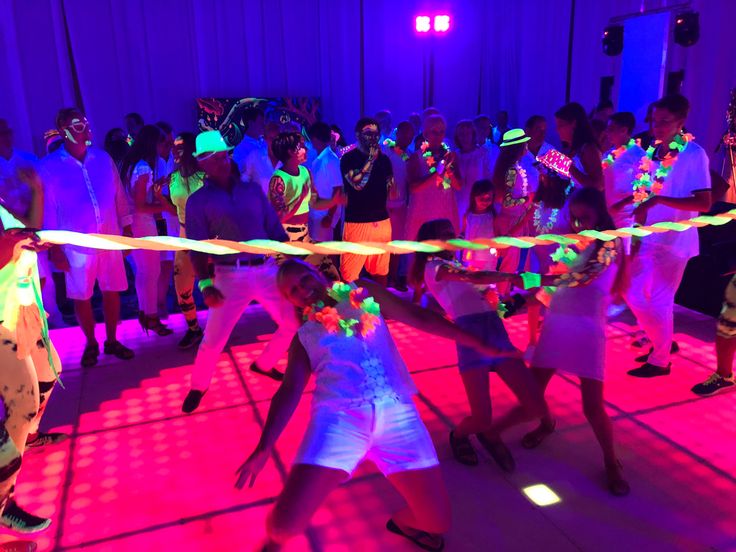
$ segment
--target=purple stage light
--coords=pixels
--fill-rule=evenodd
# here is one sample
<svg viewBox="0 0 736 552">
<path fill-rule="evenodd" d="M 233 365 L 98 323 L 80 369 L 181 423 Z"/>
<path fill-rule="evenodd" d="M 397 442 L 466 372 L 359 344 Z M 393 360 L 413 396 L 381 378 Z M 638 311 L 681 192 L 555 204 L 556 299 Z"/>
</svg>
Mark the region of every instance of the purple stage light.
<svg viewBox="0 0 736 552">
<path fill-rule="evenodd" d="M 431 27 L 429 22 L 431 21 L 429 16 L 420 15 L 416 17 L 415 22 L 415 28 L 417 32 L 421 33 L 425 33 L 429 32 Z"/>
<path fill-rule="evenodd" d="M 450 26 L 450 15 L 434 15 L 434 32 L 444 33 L 448 31 Z"/>
</svg>

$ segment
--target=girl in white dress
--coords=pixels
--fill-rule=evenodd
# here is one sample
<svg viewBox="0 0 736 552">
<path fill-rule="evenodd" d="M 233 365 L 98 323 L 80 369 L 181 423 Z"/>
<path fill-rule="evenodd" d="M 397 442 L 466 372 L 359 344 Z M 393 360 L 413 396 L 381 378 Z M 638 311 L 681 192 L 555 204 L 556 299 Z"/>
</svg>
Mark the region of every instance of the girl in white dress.
<svg viewBox="0 0 736 552">
<path fill-rule="evenodd" d="M 615 452 L 611 422 L 605 409 L 603 394 L 605 359 L 605 341 L 606 311 L 612 294 L 622 283 L 620 264 L 625 257 L 620 254 L 621 246 L 619 239 L 607 242 L 595 241 L 577 251 L 577 257 L 569 263 L 568 271 L 556 276 L 546 275 L 541 277 L 541 286 L 556 286 L 534 355 L 531 362 L 532 370 L 544 390 L 554 374 L 560 372 L 576 376 L 580 379 L 584 414 L 593 429 L 603 452 L 608 490 L 618 497 L 629 493 L 629 486 L 621 474 L 622 468 Z M 574 193 L 568 202 L 574 231 L 593 230 L 603 231 L 613 229 L 613 222 L 607 211 L 604 194 L 592 188 L 584 188 Z M 525 448 L 534 448 L 555 430 L 555 419 L 549 414 L 541 418 L 540 426 L 523 437 L 522 444 Z M 523 413 L 518 409 L 498 424 L 497 432 L 523 419 Z M 518 287 L 523 286 L 523 277 L 516 277 Z"/>
</svg>

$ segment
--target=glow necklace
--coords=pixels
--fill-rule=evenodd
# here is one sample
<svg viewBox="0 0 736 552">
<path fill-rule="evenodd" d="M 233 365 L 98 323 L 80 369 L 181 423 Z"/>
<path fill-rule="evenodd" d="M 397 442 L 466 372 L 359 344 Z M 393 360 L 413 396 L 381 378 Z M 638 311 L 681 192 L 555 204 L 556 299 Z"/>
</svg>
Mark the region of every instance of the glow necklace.
<svg viewBox="0 0 736 552">
<path fill-rule="evenodd" d="M 517 163 L 507 171 L 506 180 L 506 184 L 507 190 L 504 196 L 503 207 L 515 207 L 525 204 L 528 200 L 528 182 L 527 171 Z M 512 193 L 515 185 L 517 173 L 521 177 L 522 181 L 521 196 L 517 198 L 514 198 Z"/>
<path fill-rule="evenodd" d="M 687 143 L 695 138 L 691 134 L 687 133 L 680 133 L 674 137 L 673 141 L 668 144 L 668 150 L 660 160 L 653 177 L 651 173 L 654 154 L 662 141 L 657 141 L 648 147 L 638 166 L 636 176 L 632 183 L 634 206 L 637 206 L 662 190 L 665 179 L 672 170 L 679 155 L 685 148 Z"/>
<path fill-rule="evenodd" d="M 323 325 L 328 333 L 336 333 L 340 331 L 347 337 L 352 337 L 358 334 L 363 337 L 371 335 L 375 330 L 376 326 L 380 324 L 380 306 L 371 296 L 367 296 L 364 288 L 354 288 L 346 283 L 335 282 L 327 292 L 329 296 L 338 303 L 349 302 L 352 307 L 362 311 L 360 318 L 343 318 L 335 307 L 326 305 L 320 301 L 304 309 L 303 314 L 304 321 L 314 321 Z"/>
<path fill-rule="evenodd" d="M 425 159 L 429 169 L 429 173 L 433 174 L 437 173 L 437 168 L 438 164 L 444 163 L 444 159 L 450 150 L 449 146 L 443 141 L 441 145 L 442 153 L 438 160 L 429 149 L 429 145 L 426 141 L 421 144 L 420 149 L 422 153 L 422 157 Z M 451 184 L 450 177 L 445 170 L 442 175 L 442 179 L 437 183 L 437 187 L 441 186 L 446 190 L 451 189 Z"/>
<path fill-rule="evenodd" d="M 625 144 L 611 151 L 606 155 L 602 161 L 602 167 L 604 171 L 609 168 L 615 163 L 616 159 L 630 149 L 640 145 L 640 140 L 635 140 L 632 138 Z"/>
<path fill-rule="evenodd" d="M 398 147 L 395 141 L 389 138 L 388 138 L 382 143 L 387 147 L 393 151 L 396 155 L 400 156 L 402 161 L 407 161 L 410 157 L 408 153 L 404 150 L 402 148 Z"/>
</svg>

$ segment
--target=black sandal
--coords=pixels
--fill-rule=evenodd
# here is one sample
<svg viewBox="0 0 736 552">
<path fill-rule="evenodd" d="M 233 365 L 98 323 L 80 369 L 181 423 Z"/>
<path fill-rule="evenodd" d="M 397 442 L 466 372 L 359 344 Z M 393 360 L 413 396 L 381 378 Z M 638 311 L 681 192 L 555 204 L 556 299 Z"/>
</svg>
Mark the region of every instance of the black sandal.
<svg viewBox="0 0 736 552">
<path fill-rule="evenodd" d="M 476 436 L 481 444 L 489 453 L 500 468 L 507 473 L 512 473 L 515 469 L 516 465 L 513 456 L 507 446 L 499 439 L 495 441 L 490 441 L 485 435 L 478 433 Z"/>
<path fill-rule="evenodd" d="M 521 443 L 524 448 L 531 449 L 538 447 L 545 439 L 555 431 L 556 425 L 556 421 L 553 421 L 551 427 L 548 427 L 541 423 L 537 428 L 527 433 L 522 439 Z"/>
<path fill-rule="evenodd" d="M 445 545 L 444 538 L 439 535 L 434 535 L 425 531 L 418 530 L 413 534 L 409 534 L 401 530 L 395 522 L 390 518 L 386 525 L 387 530 L 395 534 L 406 538 L 415 544 L 420 548 L 432 552 L 439 552 L 443 550 Z M 432 545 L 431 542 L 437 542 L 438 540 L 440 544 Z"/>
<path fill-rule="evenodd" d="M 256 373 L 270 378 L 276 381 L 283 381 L 284 374 L 277 369 L 273 368 L 267 371 L 262 369 L 258 367 L 255 362 L 251 364 L 250 369 L 251 371 Z"/>
<path fill-rule="evenodd" d="M 81 360 L 81 366 L 86 368 L 91 367 L 97 364 L 100 352 L 99 345 L 96 341 L 95 343 L 88 343 L 85 348 Z"/>
<path fill-rule="evenodd" d="M 625 480 L 621 474 L 623 467 L 620 461 L 617 460 L 614 465 L 606 465 L 605 468 L 606 472 L 607 488 L 612 495 L 621 497 L 630 494 L 630 484 Z"/>
<path fill-rule="evenodd" d="M 450 446 L 454 457 L 457 461 L 465 465 L 472 466 L 478 465 L 479 461 L 477 454 L 468 437 L 456 437 L 453 430 L 449 435 Z"/>
</svg>

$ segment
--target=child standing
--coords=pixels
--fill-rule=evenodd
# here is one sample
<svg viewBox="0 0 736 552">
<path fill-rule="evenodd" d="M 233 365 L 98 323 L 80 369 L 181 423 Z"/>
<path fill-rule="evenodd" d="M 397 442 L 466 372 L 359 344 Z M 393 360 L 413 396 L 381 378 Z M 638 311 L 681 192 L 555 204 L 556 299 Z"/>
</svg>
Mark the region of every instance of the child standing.
<svg viewBox="0 0 736 552">
<path fill-rule="evenodd" d="M 494 200 L 493 185 L 490 180 L 478 180 L 473 184 L 470 195 L 468 211 L 463 216 L 463 229 L 462 233 L 467 240 L 473 240 L 479 238 L 494 238 L 494 222 L 495 214 L 493 204 Z M 479 250 L 468 250 L 465 254 L 465 261 L 468 266 L 478 270 L 495 271 L 498 262 L 495 248 Z"/>
</svg>

